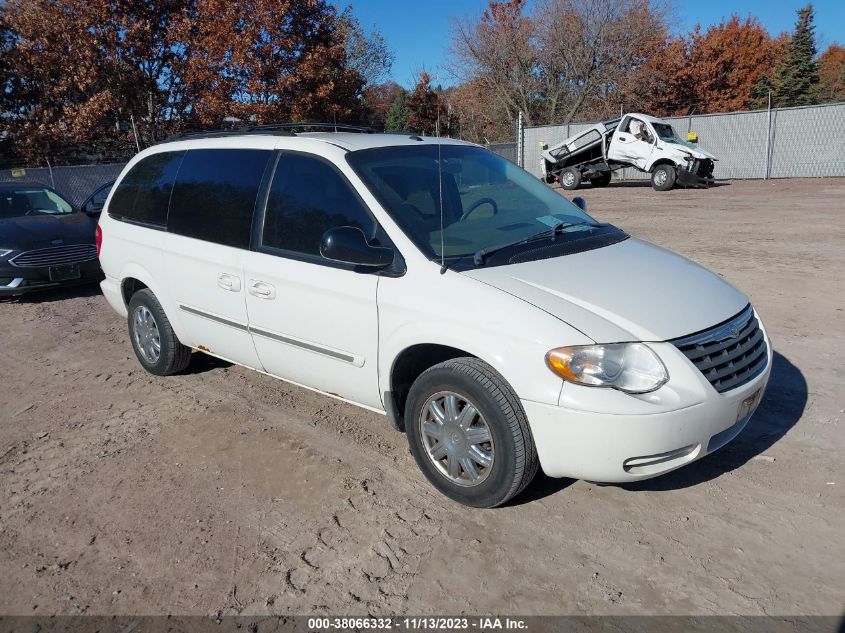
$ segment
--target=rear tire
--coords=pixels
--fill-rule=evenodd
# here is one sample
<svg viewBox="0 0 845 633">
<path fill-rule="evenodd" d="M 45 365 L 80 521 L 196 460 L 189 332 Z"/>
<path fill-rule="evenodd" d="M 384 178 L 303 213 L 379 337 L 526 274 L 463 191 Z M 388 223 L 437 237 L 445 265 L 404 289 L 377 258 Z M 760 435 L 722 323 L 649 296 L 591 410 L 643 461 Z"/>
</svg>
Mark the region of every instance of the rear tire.
<svg viewBox="0 0 845 633">
<path fill-rule="evenodd" d="M 578 188 L 582 181 L 582 175 L 579 170 L 570 167 L 563 170 L 560 174 L 560 182 L 562 187 L 566 190 L 574 190 Z"/>
<path fill-rule="evenodd" d="M 455 501 L 472 507 L 489 508 L 503 504 L 523 490 L 533 480 L 538 468 L 538 457 L 525 414 L 517 396 L 501 375 L 481 360 L 467 357 L 449 360 L 434 366 L 422 373 L 412 385 L 407 400 L 405 424 L 410 449 L 419 467 L 435 488 Z"/>
<path fill-rule="evenodd" d="M 608 173 L 603 173 L 599 176 L 590 179 L 590 182 L 593 187 L 604 187 L 608 185 L 611 181 L 612 176 L 610 172 L 606 172 Z"/>
<path fill-rule="evenodd" d="M 659 191 L 667 191 L 672 189 L 677 179 L 677 173 L 675 167 L 670 165 L 660 165 L 653 170 L 651 177 L 651 183 L 654 190 Z"/>
<path fill-rule="evenodd" d="M 130 339 L 137 358 L 144 369 L 153 375 L 165 376 L 177 373 L 187 367 L 191 356 L 192 350 L 181 343 L 175 334 L 163 309 L 152 291 L 146 288 L 137 292 L 131 297 L 128 308 L 128 324 Z"/>
</svg>

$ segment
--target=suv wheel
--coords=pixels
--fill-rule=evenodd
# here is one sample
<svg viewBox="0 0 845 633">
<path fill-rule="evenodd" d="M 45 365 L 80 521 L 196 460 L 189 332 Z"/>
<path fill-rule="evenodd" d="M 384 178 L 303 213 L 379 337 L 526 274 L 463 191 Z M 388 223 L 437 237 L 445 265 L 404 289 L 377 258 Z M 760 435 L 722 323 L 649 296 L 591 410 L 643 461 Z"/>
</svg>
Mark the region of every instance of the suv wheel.
<svg viewBox="0 0 845 633">
<path fill-rule="evenodd" d="M 475 358 L 458 358 L 441 363 L 426 370 L 414 383 L 409 392 L 406 410 L 406 431 L 411 451 L 417 463 L 430 482 L 445 495 L 467 506 L 490 508 L 501 505 L 523 490 L 532 480 L 538 468 L 537 454 L 524 412 L 516 395 L 507 383 L 492 367 Z"/>
<path fill-rule="evenodd" d="M 153 293 L 148 289 L 143 289 L 133 295 L 128 305 L 128 324 L 130 339 L 137 358 L 146 371 L 156 375 L 164 376 L 173 374 L 182 370 L 188 365 L 192 350 L 181 343 L 176 336 L 160 304 Z"/>
</svg>

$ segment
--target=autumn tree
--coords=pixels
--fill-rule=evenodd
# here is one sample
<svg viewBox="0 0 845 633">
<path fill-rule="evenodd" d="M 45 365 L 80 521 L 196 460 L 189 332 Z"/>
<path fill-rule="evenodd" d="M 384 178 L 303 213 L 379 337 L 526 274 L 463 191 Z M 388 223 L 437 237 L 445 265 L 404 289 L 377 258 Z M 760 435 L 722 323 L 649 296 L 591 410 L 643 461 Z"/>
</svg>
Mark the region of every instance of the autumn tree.
<svg viewBox="0 0 845 633">
<path fill-rule="evenodd" d="M 822 101 L 845 101 L 845 47 L 835 44 L 831 44 L 818 60 L 820 84 L 819 96 Z"/>
<path fill-rule="evenodd" d="M 324 0 L 9 0 L 0 3 L 0 133 L 18 151 L 34 158 L 62 146 L 81 145 L 90 148 L 133 142 L 135 129 L 141 144 L 148 144 L 184 127 L 220 125 L 227 117 L 249 122 L 274 122 L 290 120 L 358 121 L 363 119 L 362 87 L 386 74 L 392 57 L 377 32 L 365 33 L 348 9 L 341 15 Z"/>
<path fill-rule="evenodd" d="M 113 0 L 111 12 L 118 43 L 113 55 L 140 75 L 141 80 L 134 87 L 132 100 L 137 129 L 143 143 L 156 142 L 176 131 L 171 115 L 171 106 L 178 99 L 179 79 L 173 71 L 173 63 L 179 57 L 180 44 L 172 39 L 171 29 L 176 18 L 190 6 L 190 0 Z"/>
<path fill-rule="evenodd" d="M 657 53 L 665 39 L 668 6 L 657 0 L 538 0 L 534 13 L 542 62 L 539 69 L 544 111 L 544 122 L 569 122 L 577 117 L 604 118 L 618 113 L 619 105 L 630 90 L 629 83 L 637 68 Z"/>
<path fill-rule="evenodd" d="M 455 59 L 455 73 L 463 83 L 478 82 L 503 106 L 505 117 L 514 121 L 521 110 L 529 126 L 542 118 L 539 100 L 539 85 L 536 73 L 541 58 L 534 41 L 534 24 L 532 19 L 525 14 L 525 0 L 491 1 L 478 20 L 467 18 L 454 20 L 452 36 L 452 52 Z"/>
<path fill-rule="evenodd" d="M 181 58 L 174 63 L 174 70 L 179 77 L 182 91 L 179 107 L 183 116 L 200 125 L 220 125 L 227 116 L 258 123 L 298 120 L 340 121 L 358 116 L 359 97 L 363 82 L 358 73 L 347 67 L 344 31 L 337 26 L 335 9 L 322 0 L 303 2 L 299 0 L 195 0 L 192 10 L 185 13 L 175 26 L 174 33 L 182 48 Z"/>
<path fill-rule="evenodd" d="M 339 15 L 337 20 L 338 26 L 343 33 L 346 57 L 346 66 L 359 75 L 365 89 L 373 87 L 386 80 L 390 73 L 394 60 L 394 55 L 387 45 L 382 34 L 377 30 L 366 31 L 354 15 L 351 6 L 347 6 Z"/>
<path fill-rule="evenodd" d="M 448 92 L 449 101 L 454 110 L 454 115 L 459 122 L 461 138 L 474 142 L 484 144 L 503 141 L 511 141 L 515 133 L 515 122 L 511 119 L 507 110 L 491 91 L 485 83 L 479 80 L 476 80 L 451 87 Z"/>
<path fill-rule="evenodd" d="M 795 29 L 789 42 L 786 56 L 780 63 L 770 80 L 772 88 L 772 105 L 776 107 L 810 105 L 818 102 L 819 76 L 816 55 L 814 16 L 812 3 L 803 8 L 799 9 Z"/>
<path fill-rule="evenodd" d="M 363 103 L 365 110 L 366 123 L 371 126 L 377 129 L 384 129 L 390 112 L 391 108 L 398 98 L 400 94 L 404 93 L 404 89 L 394 81 L 389 81 L 364 88 Z"/>
<path fill-rule="evenodd" d="M 42 155 L 49 148 L 66 144 L 67 140 L 118 139 L 128 134 L 130 115 L 143 107 L 138 86 L 148 87 L 144 72 L 127 59 L 113 3 L 81 0 L 9 0 L 0 6 L 0 23 L 7 49 L 4 54 L 5 90 L 4 117 L 9 135 L 14 138 L 17 152 L 29 156 Z"/>
<path fill-rule="evenodd" d="M 492 1 L 477 21 L 467 18 L 454 22 L 452 37 L 452 49 L 455 60 L 455 73 L 464 82 L 481 86 L 492 99 L 491 108 L 500 112 L 498 128 L 513 122 L 521 110 L 528 125 L 567 122 L 579 118 L 604 116 L 617 110 L 620 100 L 628 91 L 628 83 L 635 69 L 665 42 L 666 34 L 666 7 L 661 0 L 536 0 L 529 13 L 524 0 Z"/>
<path fill-rule="evenodd" d="M 446 106 L 441 99 L 442 88 L 434 88 L 431 83 L 432 79 L 428 72 L 422 70 L 414 88 L 407 96 L 407 105 L 409 113 L 407 124 L 408 130 L 419 134 L 432 135 L 438 134 L 446 136 L 451 134 L 449 119 Z"/>
<path fill-rule="evenodd" d="M 662 115 L 722 112 L 750 107 L 754 88 L 764 75 L 771 72 L 784 53 L 785 43 L 783 38 L 772 38 L 756 18 L 749 17 L 743 21 L 735 15 L 703 32 L 698 25 L 688 34 L 667 41 L 665 48 L 646 60 L 636 71 L 635 89 L 629 98 L 630 105 Z"/>
</svg>

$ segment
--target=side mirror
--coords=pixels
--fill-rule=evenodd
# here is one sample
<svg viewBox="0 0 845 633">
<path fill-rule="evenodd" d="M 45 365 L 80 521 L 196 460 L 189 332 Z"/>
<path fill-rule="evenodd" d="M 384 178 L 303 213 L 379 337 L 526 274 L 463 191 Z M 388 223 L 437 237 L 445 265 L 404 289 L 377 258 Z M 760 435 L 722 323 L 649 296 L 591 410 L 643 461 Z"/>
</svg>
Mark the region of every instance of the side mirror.
<svg viewBox="0 0 845 633">
<path fill-rule="evenodd" d="M 89 202 L 83 206 L 82 210 L 86 215 L 90 216 L 95 217 L 100 215 L 104 207 L 104 205 L 100 203 Z"/>
<path fill-rule="evenodd" d="M 572 199 L 572 203 L 582 210 L 586 212 L 587 208 L 587 203 L 584 198 L 580 196 L 576 196 L 576 197 Z"/>
<path fill-rule="evenodd" d="M 327 230 L 322 236 L 319 249 L 321 256 L 329 260 L 373 268 L 383 268 L 389 266 L 394 260 L 394 251 L 390 248 L 370 245 L 361 229 L 349 226 L 342 226 Z"/>
</svg>

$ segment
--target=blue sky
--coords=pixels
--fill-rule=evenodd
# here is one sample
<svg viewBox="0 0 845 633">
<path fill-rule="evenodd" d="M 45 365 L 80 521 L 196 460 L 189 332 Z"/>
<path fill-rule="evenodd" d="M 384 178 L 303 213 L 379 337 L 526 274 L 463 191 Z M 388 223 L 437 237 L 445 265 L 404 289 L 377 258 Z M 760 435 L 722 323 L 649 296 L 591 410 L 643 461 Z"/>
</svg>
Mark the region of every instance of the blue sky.
<svg viewBox="0 0 845 633">
<path fill-rule="evenodd" d="M 355 0 L 351 1 L 333 0 L 334 4 L 344 6 L 351 3 L 355 14 L 366 29 L 378 28 L 396 55 L 393 71 L 394 80 L 409 88 L 417 72 L 424 67 L 435 77 L 436 82 L 448 85 L 454 82 L 447 69 L 450 27 L 453 16 L 478 16 L 487 4 L 487 0 Z M 805 0 L 798 0 L 794 3 L 776 0 L 674 0 L 676 30 L 688 31 L 698 22 L 705 26 L 719 21 L 734 12 L 742 18 L 755 15 L 772 34 L 792 30 L 796 16 L 795 10 L 805 4 Z M 817 43 L 822 50 L 831 43 L 836 42 L 845 45 L 845 0 L 818 0 L 813 3 L 816 11 L 816 27 Z"/>
</svg>

